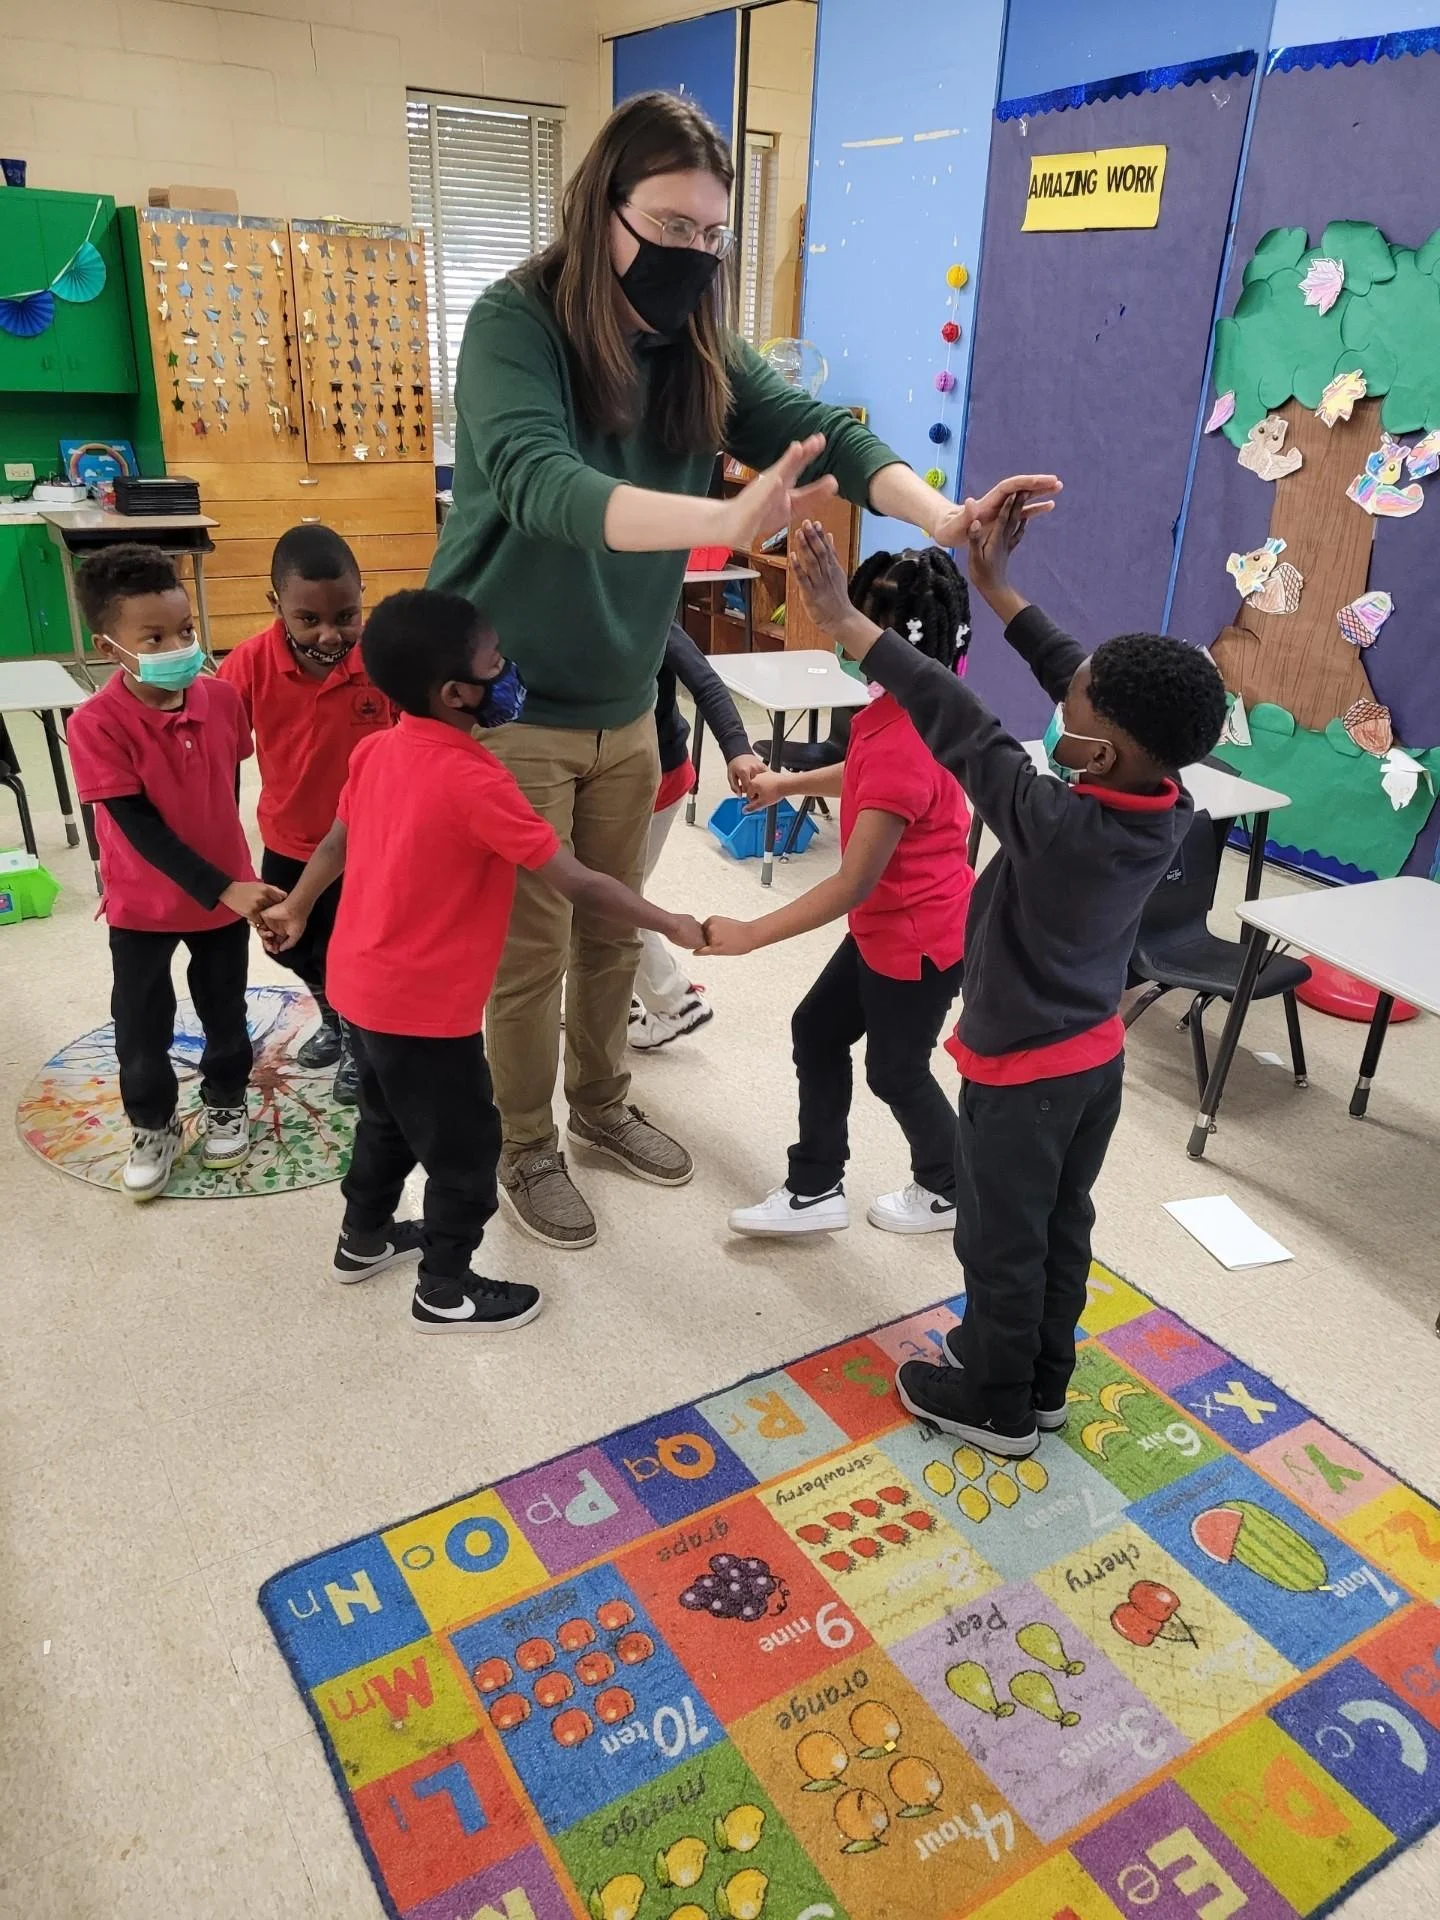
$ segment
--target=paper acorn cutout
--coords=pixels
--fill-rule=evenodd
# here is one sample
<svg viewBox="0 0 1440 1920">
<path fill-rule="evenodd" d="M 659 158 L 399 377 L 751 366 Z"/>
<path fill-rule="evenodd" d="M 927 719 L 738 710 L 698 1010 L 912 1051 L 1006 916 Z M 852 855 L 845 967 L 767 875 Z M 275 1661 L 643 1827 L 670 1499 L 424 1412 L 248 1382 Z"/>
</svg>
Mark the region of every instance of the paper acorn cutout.
<svg viewBox="0 0 1440 1920">
<path fill-rule="evenodd" d="M 947 369 L 939 372 L 934 376 L 934 385 L 936 390 L 942 393 L 948 393 L 954 390 L 956 385 L 956 376 Z"/>
<path fill-rule="evenodd" d="M 953 344 L 959 340 L 961 333 L 960 325 L 953 321 L 947 321 L 942 326 L 940 331 L 942 340 L 948 344 Z"/>
<path fill-rule="evenodd" d="M 937 421 L 928 430 L 928 437 L 931 442 L 937 445 L 945 445 L 951 438 L 951 429 L 942 421 Z"/>
<path fill-rule="evenodd" d="M 947 283 L 954 289 L 962 289 L 969 281 L 969 272 L 967 267 L 961 263 L 954 263 L 948 270 L 946 276 Z"/>
</svg>

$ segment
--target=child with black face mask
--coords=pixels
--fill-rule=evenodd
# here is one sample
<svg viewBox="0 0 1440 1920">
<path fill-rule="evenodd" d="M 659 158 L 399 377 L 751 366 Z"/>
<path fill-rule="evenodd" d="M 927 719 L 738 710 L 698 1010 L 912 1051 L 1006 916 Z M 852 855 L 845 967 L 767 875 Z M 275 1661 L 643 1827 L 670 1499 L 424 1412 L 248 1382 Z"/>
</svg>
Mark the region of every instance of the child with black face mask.
<svg viewBox="0 0 1440 1920">
<path fill-rule="evenodd" d="M 703 937 L 695 920 L 653 906 L 620 882 L 584 866 L 569 853 L 475 732 L 514 717 L 518 683 L 490 628 L 467 599 L 428 590 L 391 595 L 371 615 L 360 648 L 373 684 L 402 712 L 398 727 L 372 736 L 357 747 L 333 824 L 284 903 L 263 921 L 271 951 L 293 950 L 316 903 L 346 873 L 327 961 L 329 998 L 347 1024 L 357 1064 L 360 1116 L 351 1163 L 341 1187 L 347 1206 L 331 1271 L 341 1282 L 357 1281 L 418 1251 L 421 1257 L 410 1322 L 419 1332 L 490 1331 L 526 1324 L 541 1308 L 536 1288 L 492 1281 L 471 1271 L 470 1260 L 496 1207 L 501 1135 L 481 1029 L 486 1004 L 507 934 L 518 869 L 531 873 L 589 917 L 649 928 L 692 950 Z M 404 1181 L 418 1163 L 428 1175 L 422 1223 L 394 1220 Z"/>
<path fill-rule="evenodd" d="M 275 621 L 225 656 L 219 673 L 240 695 L 254 738 L 262 784 L 257 816 L 262 840 L 261 877 L 287 891 L 331 825 L 353 749 L 371 733 L 392 726 L 396 716 L 390 702 L 371 685 L 357 648 L 363 625 L 363 590 L 357 559 L 344 539 L 326 526 L 303 523 L 282 535 L 272 556 L 270 601 Z M 325 958 L 339 900 L 338 884 L 314 904 L 304 938 L 281 957 L 313 993 L 321 1012 L 320 1024 L 297 1050 L 297 1063 L 308 1070 L 336 1068 L 333 1096 L 340 1105 L 356 1103 L 355 1071 L 339 1021 L 325 995 Z"/>
</svg>

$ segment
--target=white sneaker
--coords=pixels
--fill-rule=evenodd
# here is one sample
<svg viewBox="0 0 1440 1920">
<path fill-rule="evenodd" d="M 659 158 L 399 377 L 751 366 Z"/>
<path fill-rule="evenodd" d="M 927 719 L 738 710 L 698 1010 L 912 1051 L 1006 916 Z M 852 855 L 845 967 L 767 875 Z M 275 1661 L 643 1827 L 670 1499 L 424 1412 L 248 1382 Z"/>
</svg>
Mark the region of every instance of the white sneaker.
<svg viewBox="0 0 1440 1920">
<path fill-rule="evenodd" d="M 206 1170 L 231 1171 L 243 1165 L 249 1157 L 251 1146 L 247 1109 L 243 1107 L 211 1107 L 203 1106 L 202 1165 Z"/>
<path fill-rule="evenodd" d="M 164 1128 L 155 1130 L 139 1128 L 133 1130 L 131 1150 L 122 1174 L 123 1189 L 127 1196 L 138 1202 L 148 1201 L 163 1193 L 169 1181 L 174 1161 L 183 1146 L 183 1136 L 177 1115 L 173 1116 Z"/>
<path fill-rule="evenodd" d="M 823 1196 L 805 1197 L 794 1195 L 786 1185 L 781 1185 L 756 1206 L 733 1210 L 728 1217 L 730 1231 L 746 1235 L 797 1235 L 837 1231 L 849 1227 L 848 1204 L 842 1187 L 837 1187 Z"/>
<path fill-rule="evenodd" d="M 696 992 L 692 991 L 674 1013 L 650 1012 L 638 1001 L 632 1002 L 628 1030 L 629 1043 L 632 1048 L 642 1052 L 655 1050 L 701 1027 L 713 1018 L 713 1008 Z"/>
<path fill-rule="evenodd" d="M 919 1234 L 935 1232 L 953 1232 L 956 1222 L 955 1205 L 913 1181 L 900 1191 L 878 1196 L 867 1209 L 867 1218 L 872 1226 L 890 1232 L 904 1234 Z"/>
</svg>

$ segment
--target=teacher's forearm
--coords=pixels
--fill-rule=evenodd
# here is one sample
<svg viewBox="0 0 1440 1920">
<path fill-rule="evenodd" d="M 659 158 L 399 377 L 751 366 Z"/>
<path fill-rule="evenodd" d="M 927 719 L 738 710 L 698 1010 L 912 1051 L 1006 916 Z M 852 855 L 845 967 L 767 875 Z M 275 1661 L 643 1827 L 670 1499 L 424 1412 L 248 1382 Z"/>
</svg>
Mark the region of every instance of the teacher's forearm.
<svg viewBox="0 0 1440 1920">
<path fill-rule="evenodd" d="M 604 515 L 604 537 L 608 549 L 619 552 L 662 552 L 685 551 L 707 544 L 723 544 L 723 502 L 702 497 L 665 493 L 621 484 L 611 493 Z"/>
<path fill-rule="evenodd" d="M 897 462 L 881 469 L 873 477 L 870 484 L 868 505 L 876 514 L 910 523 L 932 535 L 951 503 L 903 462 Z"/>
</svg>

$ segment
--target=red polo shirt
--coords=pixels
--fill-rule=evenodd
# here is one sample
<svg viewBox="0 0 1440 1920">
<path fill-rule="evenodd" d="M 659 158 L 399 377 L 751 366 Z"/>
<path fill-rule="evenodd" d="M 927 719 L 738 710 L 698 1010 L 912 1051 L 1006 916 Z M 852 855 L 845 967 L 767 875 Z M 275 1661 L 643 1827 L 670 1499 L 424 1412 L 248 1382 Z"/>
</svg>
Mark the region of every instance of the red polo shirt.
<svg viewBox="0 0 1440 1920">
<path fill-rule="evenodd" d="M 402 714 L 399 724 L 360 742 L 337 810 L 348 829 L 346 872 L 326 966 L 326 997 L 345 1018 L 373 1031 L 427 1037 L 462 1037 L 479 1031 L 508 930 L 517 867 L 538 869 L 560 849 L 556 834 L 524 797 L 511 773 L 470 734 L 443 722 Z"/>
<path fill-rule="evenodd" d="M 295 657 L 287 639 L 283 621 L 277 618 L 271 626 L 242 643 L 224 658 L 219 673 L 241 696 L 255 739 L 262 784 L 257 814 L 264 846 L 293 859 L 307 860 L 333 823 L 352 752 L 364 737 L 394 724 L 395 709 L 367 678 L 358 646 L 352 648 L 322 681 L 309 675 Z"/>
<path fill-rule="evenodd" d="M 177 837 L 233 880 L 255 878 L 236 800 L 237 767 L 252 751 L 245 711 L 235 690 L 208 674 L 194 681 L 177 709 L 151 708 L 130 691 L 123 673 L 117 671 L 102 689 L 73 712 L 66 732 L 79 799 L 86 804 L 143 793 Z M 222 906 L 207 911 L 141 856 L 102 807 L 95 813 L 106 918 L 111 926 L 128 930 L 175 933 L 203 931 L 233 924 L 237 916 Z"/>
<path fill-rule="evenodd" d="M 965 855 L 970 816 L 961 787 L 933 758 L 908 716 L 893 697 L 885 693 L 853 717 L 840 803 L 842 851 L 861 811 L 876 810 L 897 816 L 906 822 L 898 845 L 871 895 L 849 914 L 849 926 L 864 961 L 874 971 L 896 979 L 915 980 L 921 977 L 923 958 L 944 970 L 963 957 L 965 919 L 975 875 Z"/>
</svg>

